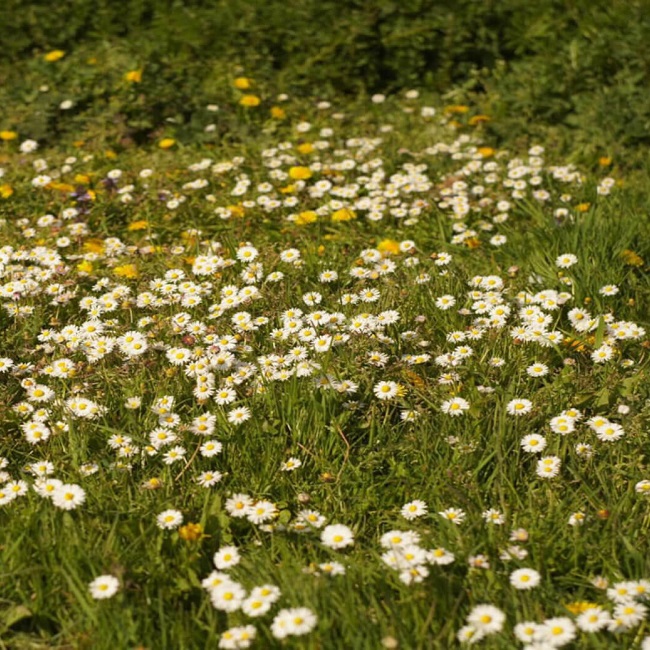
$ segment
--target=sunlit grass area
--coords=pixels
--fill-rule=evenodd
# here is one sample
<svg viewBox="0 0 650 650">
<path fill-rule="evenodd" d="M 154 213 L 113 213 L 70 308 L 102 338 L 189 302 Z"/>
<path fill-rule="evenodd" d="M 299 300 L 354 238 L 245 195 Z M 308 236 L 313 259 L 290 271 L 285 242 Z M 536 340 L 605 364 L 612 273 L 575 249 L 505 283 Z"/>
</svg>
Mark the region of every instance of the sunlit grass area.
<svg viewBox="0 0 650 650">
<path fill-rule="evenodd" d="M 29 95 L 0 126 L 0 409 L 1 639 L 6 648 L 451 648 L 474 644 L 486 648 L 648 648 L 645 603 L 649 593 L 648 326 L 650 231 L 639 173 L 603 152 L 588 165 L 573 163 L 544 141 L 498 143 L 478 105 L 449 103 L 421 89 L 323 99 L 315 89 L 293 95 L 243 73 L 224 79 L 214 99 L 184 123 L 171 117 L 142 135 L 117 117 L 105 120 L 105 105 L 138 106 L 147 68 L 125 66 L 95 115 L 52 66 L 66 65 L 67 52 L 56 49 L 38 57 Z M 18 116 L 29 113 L 52 129 L 31 133 Z"/>
</svg>

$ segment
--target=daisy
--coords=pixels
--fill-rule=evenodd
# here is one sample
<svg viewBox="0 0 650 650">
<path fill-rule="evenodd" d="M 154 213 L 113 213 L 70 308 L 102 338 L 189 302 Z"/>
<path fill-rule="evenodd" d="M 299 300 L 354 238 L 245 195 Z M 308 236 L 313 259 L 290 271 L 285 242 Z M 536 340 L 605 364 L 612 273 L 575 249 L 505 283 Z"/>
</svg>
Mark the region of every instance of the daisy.
<svg viewBox="0 0 650 650">
<path fill-rule="evenodd" d="M 13 493 L 17 497 L 24 496 L 28 490 L 28 484 L 24 481 L 11 481 L 6 483 L 3 488 L 5 491 Z"/>
<path fill-rule="evenodd" d="M 244 614 L 250 617 L 257 617 L 262 616 L 268 612 L 272 608 L 272 603 L 256 596 L 251 595 L 242 602 L 241 608 Z"/>
<path fill-rule="evenodd" d="M 570 526 L 574 527 L 583 525 L 586 517 L 584 513 L 580 512 L 574 512 L 570 517 L 568 522 Z"/>
<path fill-rule="evenodd" d="M 52 495 L 52 502 L 57 507 L 66 510 L 71 510 L 84 503 L 86 498 L 85 492 L 80 486 L 73 484 L 62 484 L 56 489 Z"/>
<path fill-rule="evenodd" d="M 338 562 L 326 562 L 318 565 L 319 569 L 325 574 L 331 576 L 344 575 L 346 571 L 344 565 Z"/>
<path fill-rule="evenodd" d="M 546 641 L 554 647 L 558 647 L 568 643 L 574 639 L 576 635 L 576 631 L 575 626 L 569 617 L 558 617 L 545 620 L 541 628 L 539 636 L 541 641 Z"/>
<path fill-rule="evenodd" d="M 275 504 L 269 501 L 260 500 L 250 506 L 246 515 L 247 519 L 254 524 L 261 524 L 269 521 L 275 518 L 278 514 L 278 510 Z"/>
<path fill-rule="evenodd" d="M 599 293 L 604 296 L 611 296 L 615 295 L 619 293 L 619 288 L 615 285 L 605 285 L 599 289 Z"/>
<path fill-rule="evenodd" d="M 111 575 L 103 575 L 94 579 L 89 585 L 89 590 L 93 598 L 98 600 L 111 598 L 119 590 L 119 580 L 115 577 Z"/>
<path fill-rule="evenodd" d="M 297 523 L 299 522 L 308 526 L 319 529 L 323 527 L 326 522 L 326 518 L 318 512 L 314 510 L 303 510 L 298 513 Z"/>
<path fill-rule="evenodd" d="M 540 363 L 535 363 L 526 369 L 527 374 L 532 377 L 541 377 L 547 375 L 549 371 L 548 367 L 544 364 Z"/>
<path fill-rule="evenodd" d="M 495 525 L 503 525 L 505 522 L 505 516 L 499 511 L 494 509 L 490 509 L 482 512 L 482 518 L 488 523 Z"/>
<path fill-rule="evenodd" d="M 245 407 L 240 407 L 235 409 L 234 409 L 229 412 L 227 418 L 229 422 L 235 425 L 239 425 L 251 418 L 251 412 L 249 408 Z"/>
<path fill-rule="evenodd" d="M 276 585 L 270 584 L 265 584 L 265 585 L 254 587 L 251 592 L 251 596 L 265 600 L 271 603 L 275 603 L 281 597 L 281 593 L 280 589 Z"/>
<path fill-rule="evenodd" d="M 169 450 L 163 457 L 163 462 L 168 465 L 170 465 L 176 462 L 183 460 L 187 450 L 180 446 L 176 446 Z"/>
<path fill-rule="evenodd" d="M 303 607 L 287 609 L 280 610 L 273 620 L 271 627 L 271 631 L 274 637 L 278 639 L 282 639 L 288 636 L 298 636 L 306 634 L 312 631 L 315 627 L 317 623 L 317 617 L 310 609 Z"/>
<path fill-rule="evenodd" d="M 226 546 L 219 549 L 213 556 L 213 562 L 216 568 L 224 570 L 230 568 L 239 564 L 241 557 L 236 546 Z"/>
<path fill-rule="evenodd" d="M 217 571 L 212 571 L 207 577 L 202 580 L 201 584 L 206 590 L 210 591 L 217 587 L 225 582 L 231 581 L 231 578 L 226 573 Z"/>
<path fill-rule="evenodd" d="M 460 416 L 471 407 L 468 401 L 462 398 L 453 398 L 446 401 L 441 404 L 441 410 L 446 414 L 453 416 Z"/>
<path fill-rule="evenodd" d="M 340 549 L 354 544 L 354 535 L 351 529 L 345 525 L 337 524 L 327 525 L 322 531 L 320 539 L 325 546 L 335 549 Z"/>
<path fill-rule="evenodd" d="M 17 497 L 14 493 L 8 490 L 7 491 L 3 485 L 0 489 L 0 506 L 5 505 L 13 501 Z"/>
<path fill-rule="evenodd" d="M 536 473 L 540 478 L 553 478 L 559 474 L 561 463 L 560 459 L 555 456 L 549 456 L 543 458 L 538 461 Z"/>
<path fill-rule="evenodd" d="M 594 363 L 605 363 L 611 359 L 614 353 L 613 349 L 610 345 L 603 344 L 598 348 L 594 350 L 591 354 L 591 358 Z"/>
<path fill-rule="evenodd" d="M 529 590 L 539 585 L 541 577 L 539 573 L 533 569 L 523 568 L 512 572 L 509 579 L 510 583 L 515 589 L 522 590 Z"/>
<path fill-rule="evenodd" d="M 573 254 L 568 253 L 561 255 L 556 259 L 555 263 L 558 268 L 568 268 L 572 266 L 578 262 L 578 258 Z"/>
<path fill-rule="evenodd" d="M 428 563 L 436 565 L 446 565 L 454 562 L 455 558 L 454 554 L 441 547 L 430 550 L 428 553 Z"/>
<path fill-rule="evenodd" d="M 575 430 L 575 419 L 565 416 L 558 416 L 550 419 L 549 425 L 552 431 L 559 434 L 564 435 L 571 433 Z"/>
<path fill-rule="evenodd" d="M 45 479 L 39 479 L 34 483 L 33 488 L 39 496 L 46 498 L 52 498 L 54 494 L 63 484 L 60 480 L 52 478 Z M 11 498 L 15 498 L 13 494 Z"/>
<path fill-rule="evenodd" d="M 367 363 L 368 363 L 374 366 L 381 367 L 385 366 L 388 361 L 388 355 L 378 351 L 368 352 L 367 359 Z"/>
<path fill-rule="evenodd" d="M 249 648 L 255 639 L 257 634 L 256 628 L 252 625 L 245 625 L 231 628 L 223 632 L 220 637 L 218 647 L 223 650 L 237 650 Z"/>
<path fill-rule="evenodd" d="M 490 569 L 490 565 L 489 558 L 482 554 L 474 556 L 469 556 L 468 561 L 469 566 L 475 569 L 483 569 L 487 570 Z"/>
<path fill-rule="evenodd" d="M 181 512 L 177 510 L 170 509 L 164 511 L 157 516 L 157 524 L 160 529 L 166 530 L 178 528 L 183 523 L 183 516 Z"/>
<path fill-rule="evenodd" d="M 523 450 L 529 453 L 535 453 L 540 452 L 544 450 L 547 444 L 546 438 L 539 434 L 530 434 L 522 437 L 520 444 Z"/>
<path fill-rule="evenodd" d="M 231 388 L 223 388 L 215 393 L 213 398 L 215 402 L 221 406 L 225 404 L 229 404 L 237 399 L 237 393 Z"/>
<path fill-rule="evenodd" d="M 484 638 L 485 634 L 484 632 L 480 631 L 475 627 L 471 625 L 465 625 L 458 631 L 456 635 L 457 639 L 460 643 L 466 643 L 471 645 L 478 642 Z"/>
<path fill-rule="evenodd" d="M 216 440 L 208 440 L 202 444 L 200 448 L 200 452 L 203 457 L 212 457 L 217 455 L 221 452 L 223 447 L 222 443 Z"/>
<path fill-rule="evenodd" d="M 445 295 L 438 297 L 435 301 L 435 306 L 442 310 L 447 310 L 451 308 L 456 304 L 456 300 L 454 296 L 450 295 Z"/>
<path fill-rule="evenodd" d="M 140 397 L 135 396 L 135 397 L 128 397 L 124 404 L 127 409 L 134 410 L 140 408 L 141 404 L 142 401 Z"/>
<path fill-rule="evenodd" d="M 220 482 L 223 477 L 222 473 L 215 471 L 206 471 L 201 473 L 197 476 L 196 481 L 200 486 L 208 488 L 213 486 Z"/>
<path fill-rule="evenodd" d="M 615 441 L 619 439 L 625 435 L 625 432 L 622 426 L 614 423 L 608 423 L 597 430 L 596 434 L 599 440 L 604 441 Z"/>
<path fill-rule="evenodd" d="M 243 262 L 252 262 L 258 255 L 258 250 L 252 246 L 243 246 L 238 249 L 236 255 L 237 259 Z"/>
<path fill-rule="evenodd" d="M 239 610 L 246 595 L 245 591 L 239 583 L 232 581 L 226 581 L 210 591 L 210 598 L 213 606 L 218 610 L 230 613 Z"/>
<path fill-rule="evenodd" d="M 472 626 L 480 632 L 484 634 L 491 634 L 502 630 L 505 620 L 505 614 L 497 608 L 491 605 L 486 604 L 482 604 L 473 608 L 467 618 L 468 624 Z"/>
<path fill-rule="evenodd" d="M 376 397 L 381 400 L 389 400 L 393 398 L 398 395 L 399 390 L 399 386 L 396 382 L 390 381 L 380 381 L 374 386 L 373 391 Z"/>
<path fill-rule="evenodd" d="M 419 500 L 415 500 L 406 504 L 402 507 L 400 512 L 403 517 L 408 520 L 414 519 L 423 516 L 427 514 L 428 505 L 423 501 Z"/>
<path fill-rule="evenodd" d="M 302 465 L 302 461 L 299 459 L 294 457 L 290 457 L 287 461 L 283 462 L 280 468 L 280 471 L 288 472 L 297 469 Z"/>
<path fill-rule="evenodd" d="M 457 525 L 461 525 L 466 517 L 466 513 L 460 509 L 454 508 L 449 508 L 438 513 L 440 516 L 448 520 Z"/>
<path fill-rule="evenodd" d="M 238 518 L 242 518 L 247 516 L 249 508 L 253 503 L 253 499 L 249 495 L 238 493 L 236 493 L 226 500 L 225 507 L 226 510 L 231 517 Z"/>
<path fill-rule="evenodd" d="M 416 565 L 400 572 L 399 577 L 400 581 L 407 585 L 422 582 L 429 574 L 429 569 L 423 565 Z"/>
<path fill-rule="evenodd" d="M 617 603 L 623 603 L 632 599 L 634 594 L 634 584 L 630 580 L 625 582 L 620 582 L 615 584 L 607 590 L 607 597 Z"/>
<path fill-rule="evenodd" d="M 576 619 L 576 625 L 581 631 L 588 632 L 597 632 L 607 627 L 611 620 L 611 615 L 600 607 L 596 606 L 592 606 L 580 614 Z"/>
<path fill-rule="evenodd" d="M 506 410 L 508 414 L 517 416 L 521 416 L 529 413 L 532 409 L 532 403 L 530 400 L 517 398 L 510 401 L 506 406 Z"/>
<path fill-rule="evenodd" d="M 638 494 L 642 494 L 650 496 L 650 480 L 645 479 L 636 483 L 635 490 Z"/>
<path fill-rule="evenodd" d="M 524 643 L 532 643 L 538 636 L 541 626 L 534 622 L 527 621 L 516 624 L 513 631 L 518 640 Z"/>
</svg>

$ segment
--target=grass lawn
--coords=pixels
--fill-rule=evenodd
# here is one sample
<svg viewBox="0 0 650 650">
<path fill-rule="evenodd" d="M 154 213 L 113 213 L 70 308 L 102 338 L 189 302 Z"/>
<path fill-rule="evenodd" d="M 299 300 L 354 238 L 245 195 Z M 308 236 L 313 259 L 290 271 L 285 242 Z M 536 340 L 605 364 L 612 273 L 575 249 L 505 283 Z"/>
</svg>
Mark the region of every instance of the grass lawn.
<svg viewBox="0 0 650 650">
<path fill-rule="evenodd" d="M 220 98 L 181 126 L 170 119 L 140 142 L 119 120 L 86 111 L 82 123 L 74 95 L 32 72 L 33 96 L 21 110 L 41 119 L 48 93 L 57 93 L 56 128 L 41 139 L 9 125 L 0 134 L 0 559 L 0 649 L 364 648 L 448 649 L 475 643 L 482 648 L 649 648 L 646 598 L 650 595 L 648 430 L 650 415 L 648 360 L 650 230 L 643 170 L 604 156 L 576 166 L 543 141 L 497 145 L 479 108 L 436 100 L 425 91 L 323 100 L 318 95 L 286 95 L 244 76 L 229 79 Z M 142 71 L 127 69 L 114 96 L 131 107 L 137 100 Z M 65 63 L 65 54 L 50 54 L 49 66 Z"/>
</svg>

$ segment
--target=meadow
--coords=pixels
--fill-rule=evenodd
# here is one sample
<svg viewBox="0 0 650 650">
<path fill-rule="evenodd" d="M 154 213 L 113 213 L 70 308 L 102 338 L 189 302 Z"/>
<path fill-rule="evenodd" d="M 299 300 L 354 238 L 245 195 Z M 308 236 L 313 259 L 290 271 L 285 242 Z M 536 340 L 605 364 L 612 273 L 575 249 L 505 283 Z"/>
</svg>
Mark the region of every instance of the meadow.
<svg viewBox="0 0 650 650">
<path fill-rule="evenodd" d="M 0 135 L 0 541 L 0 649 L 369 648 L 438 649 L 650 648 L 648 531 L 650 527 L 648 329 L 650 234 L 643 136 L 608 149 L 606 126 L 593 149 L 569 147 L 570 131 L 533 123 L 527 135 L 505 116 L 487 114 L 495 95 L 475 101 L 461 89 L 443 93 L 414 84 L 387 92 L 322 89 L 303 80 L 292 92 L 282 76 L 224 63 L 200 89 L 201 101 L 184 113 L 179 97 L 193 88 L 162 84 L 154 64 L 135 64 L 124 49 L 82 43 L 77 51 L 43 49 L 6 68 Z"/>
</svg>

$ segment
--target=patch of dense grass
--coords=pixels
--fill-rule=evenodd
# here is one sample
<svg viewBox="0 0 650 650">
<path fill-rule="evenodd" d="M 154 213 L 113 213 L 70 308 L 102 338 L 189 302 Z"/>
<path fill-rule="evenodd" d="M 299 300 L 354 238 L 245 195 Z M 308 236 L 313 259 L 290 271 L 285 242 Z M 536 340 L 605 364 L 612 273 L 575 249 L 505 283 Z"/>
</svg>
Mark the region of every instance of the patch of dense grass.
<svg viewBox="0 0 650 650">
<path fill-rule="evenodd" d="M 632 25 L 624 48 L 604 57 L 608 32 L 642 7 L 471 5 L 355 6 L 349 15 L 321 2 L 322 30 L 307 32 L 315 6 L 307 2 L 293 13 L 277 5 L 143 3 L 67 14 L 34 4 L 10 18 L 0 139 L 0 402 L 3 406 L 0 428 L 0 639 L 8 648 L 378 648 L 452 648 L 464 641 L 506 650 L 523 644 L 528 630 L 540 647 L 647 648 L 648 530 L 648 319 L 650 239 L 642 124 L 629 121 L 630 137 L 619 138 L 623 113 L 586 120 L 604 106 L 586 99 L 613 92 L 639 120 L 645 106 L 634 102 L 644 77 L 627 69 L 646 26 L 642 17 Z M 573 36 L 551 53 L 553 38 L 561 27 Z M 432 29 L 446 38 L 447 50 L 423 37 Z M 529 95 L 513 87 L 517 79 L 537 80 Z M 605 70 L 625 70 L 610 85 L 599 85 Z M 355 66 L 368 66 L 367 83 L 357 87 Z M 387 99 L 375 93 L 382 77 L 393 85 Z M 255 54 L 238 40 L 245 33 L 259 45 Z M 246 65 L 235 71 L 226 54 Z M 211 39 L 222 29 L 219 53 Z M 507 54 L 507 74 L 496 62 Z M 317 97 L 307 89 L 322 80 Z"/>
</svg>

